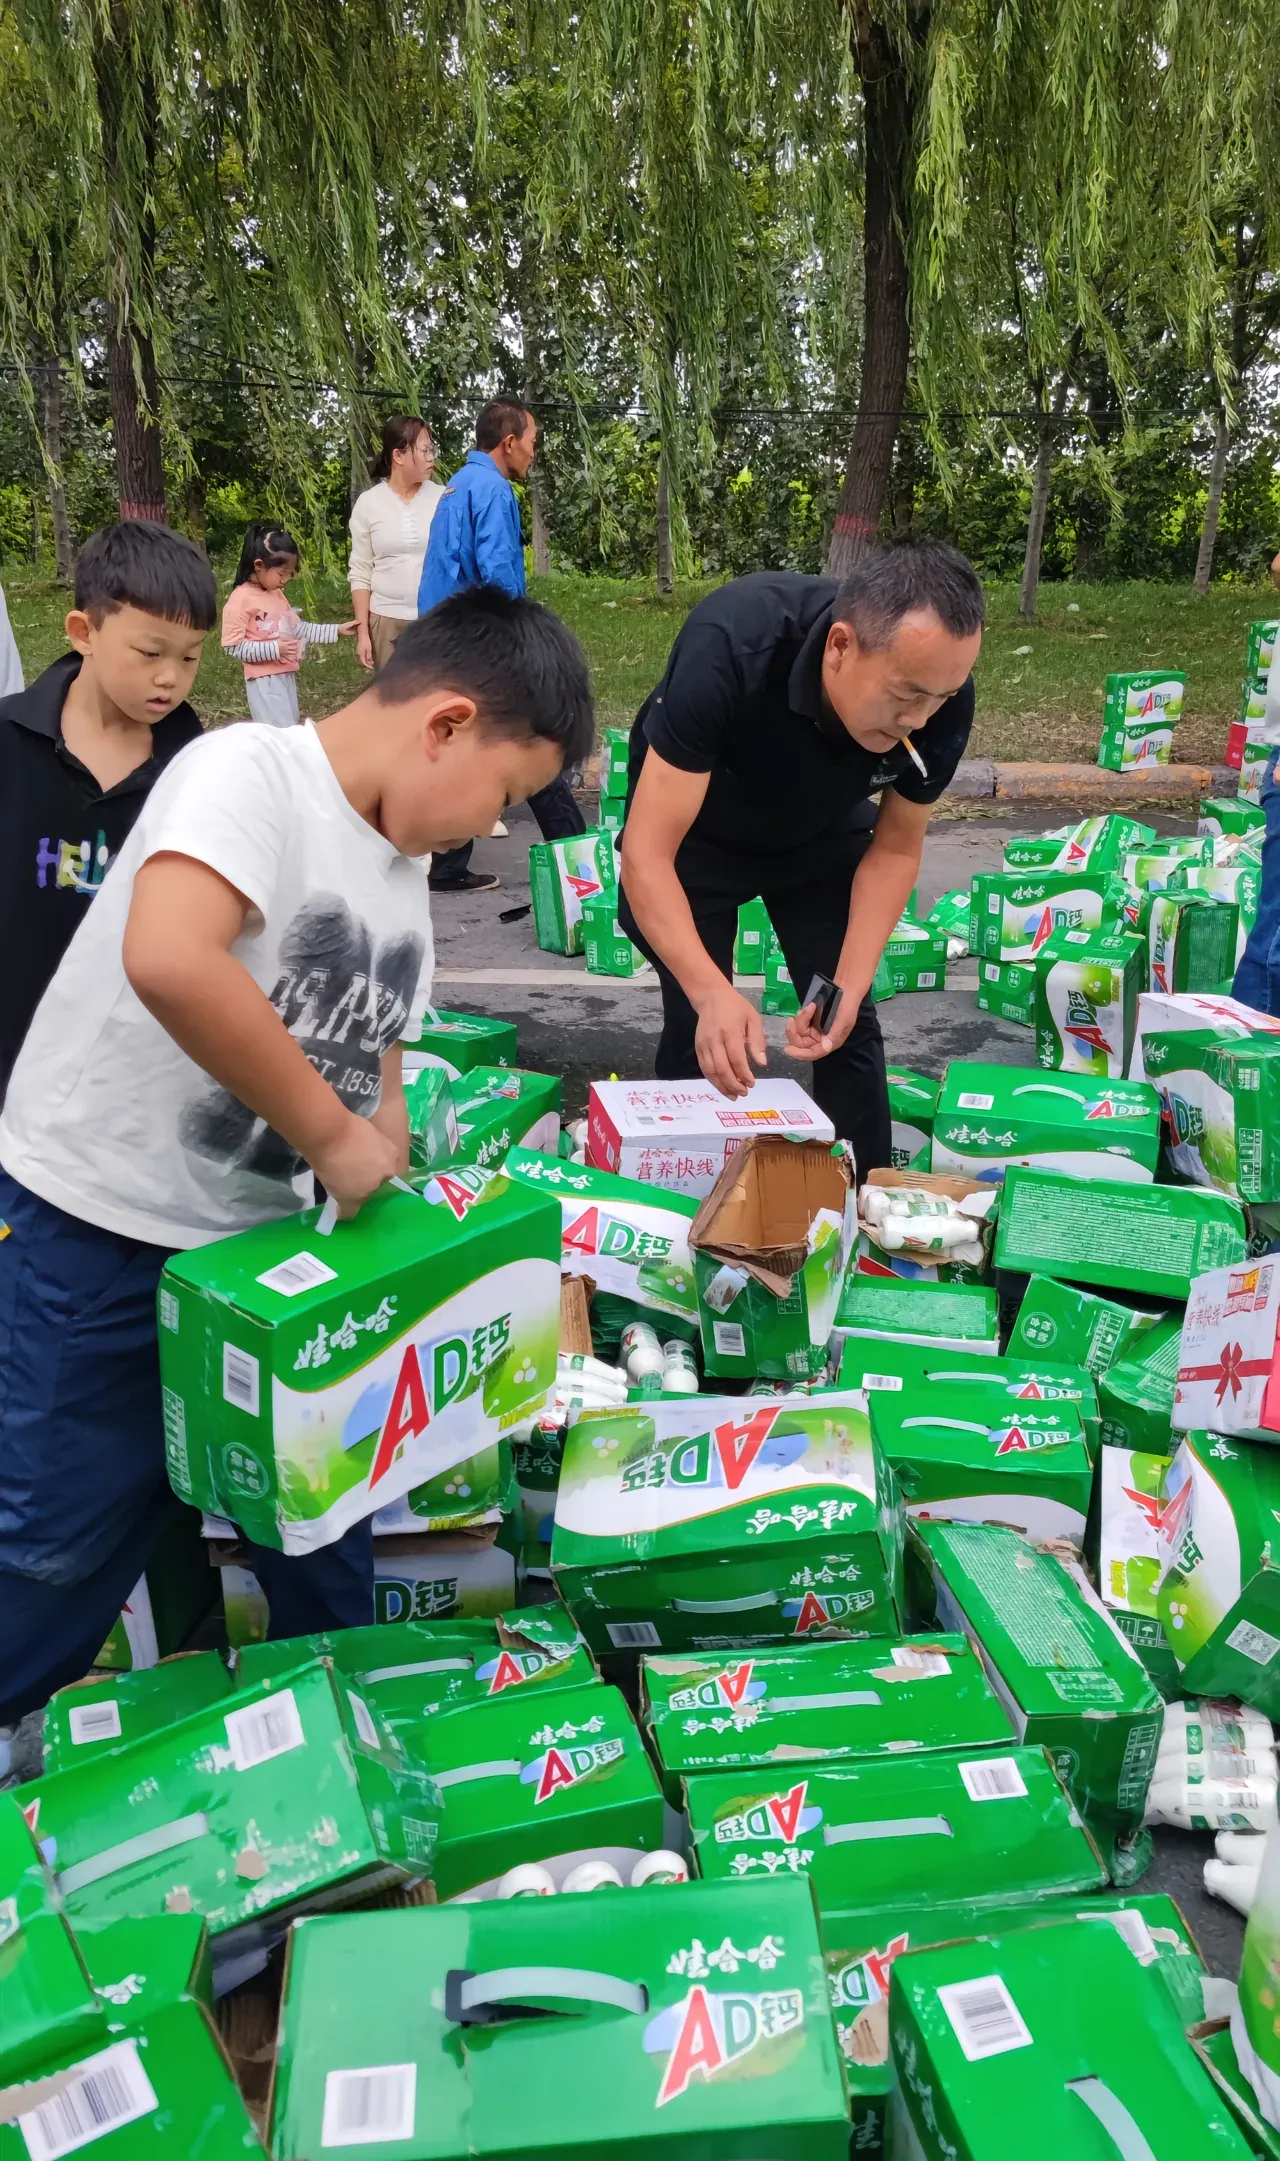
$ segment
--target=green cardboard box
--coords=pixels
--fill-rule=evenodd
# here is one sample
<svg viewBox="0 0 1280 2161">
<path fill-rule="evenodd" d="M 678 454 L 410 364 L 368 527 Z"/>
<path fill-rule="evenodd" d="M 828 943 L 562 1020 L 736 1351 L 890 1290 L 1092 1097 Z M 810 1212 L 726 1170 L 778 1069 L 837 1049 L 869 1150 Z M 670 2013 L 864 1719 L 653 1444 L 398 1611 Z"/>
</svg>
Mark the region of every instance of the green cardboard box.
<svg viewBox="0 0 1280 2161">
<path fill-rule="evenodd" d="M 927 912 L 924 921 L 941 932 L 948 941 L 960 941 L 968 950 L 972 901 L 969 889 L 965 887 L 951 890 L 941 895 Z"/>
<path fill-rule="evenodd" d="M 594 827 L 581 834 L 534 844 L 529 851 L 529 876 L 535 940 L 540 949 L 569 955 L 583 952 L 583 908 L 588 903 L 614 896 L 617 884 L 612 833 Z"/>
<path fill-rule="evenodd" d="M 1105 685 L 1103 730 L 1097 760 L 1098 766 L 1119 772 L 1170 763 L 1173 729 L 1181 716 L 1186 682 L 1185 674 L 1171 670 L 1108 674 Z"/>
<path fill-rule="evenodd" d="M 975 1000 L 978 1008 L 1015 1024 L 1033 1027 L 1035 1023 L 1035 970 L 1033 965 L 983 960 L 979 963 Z"/>
<path fill-rule="evenodd" d="M 556 1586 L 591 1650 L 600 1656 L 643 1650 L 687 1651 L 775 1643 L 825 1634 L 857 1637 L 895 1633 L 899 1625 L 902 1531 L 896 1495 L 857 1398 L 830 1392 L 791 1398 L 709 1397 L 674 1399 L 574 1415 L 566 1438 L 551 1557 Z"/>
<path fill-rule="evenodd" d="M 449 1076 L 442 1065 L 424 1065 L 405 1085 L 405 1098 L 409 1129 L 410 1163 L 414 1169 L 425 1170 L 456 1160 L 458 1151 L 458 1123 Z"/>
<path fill-rule="evenodd" d="M 884 957 L 895 992 L 939 990 L 946 988 L 947 938 L 944 932 L 928 924 L 922 924 L 904 916 L 895 927 L 884 949 Z"/>
<path fill-rule="evenodd" d="M 45 1708 L 42 1732 L 45 1775 L 68 1768 L 106 1750 L 121 1746 L 216 1702 L 232 1692 L 233 1682 L 219 1654 L 210 1651 L 174 1656 L 149 1669 L 107 1676 L 91 1675 L 56 1692 Z"/>
<path fill-rule="evenodd" d="M 1032 870 L 1048 870 L 1054 868 L 1070 829 L 1061 827 L 1037 834 L 1011 836 L 1004 844 L 1001 867 L 1004 871 L 1017 872 Z"/>
<path fill-rule="evenodd" d="M 1116 1930 L 1128 1947 L 1139 1969 L 1149 1967 L 1164 1982 L 1184 2025 L 1203 2016 L 1204 1965 L 1177 1905 L 1165 1895 L 1104 1893 L 1083 1899 L 1045 1899 L 1001 1908 L 994 1914 L 961 1902 L 928 1908 L 907 1906 L 901 1914 L 851 1917 L 840 1924 L 841 1948 L 823 1947 L 851 2109 L 854 2155 L 883 2154 L 890 2086 L 888 2001 L 891 1970 L 897 1958 L 941 1944 L 1071 1922 L 1095 1922 Z"/>
<path fill-rule="evenodd" d="M 582 914 L 583 949 L 588 973 L 628 978 L 633 977 L 650 964 L 619 923 L 617 911 L 617 893 L 602 899 L 584 903 Z"/>
<path fill-rule="evenodd" d="M 1181 1177 L 1251 1202 L 1280 1201 L 1280 1038 L 1268 1035 L 1241 1037 L 1231 1028 L 1211 1028 L 1143 1033 L 1143 1064 L 1165 1105 L 1172 1162 Z"/>
<path fill-rule="evenodd" d="M 1150 1860 L 1151 1845 L 1142 1825 L 1163 1722 L 1161 1697 L 1078 1569 L 1028 1545 L 1009 1530 L 986 1525 L 919 1522 L 914 1529 L 932 1572 L 939 1625 L 971 1633 L 995 1687 L 1014 1719 L 1020 1740 L 1044 1746 L 1051 1754 L 1113 1877 L 1121 1885 L 1135 1881 Z"/>
<path fill-rule="evenodd" d="M 223 1961 L 281 1934 L 291 1917 L 317 1903 L 333 1906 L 429 1873 L 440 1813 L 440 1800 L 428 1775 L 410 1761 L 376 1711 L 321 1660 L 205 1709 L 136 1742 L 19 1789 L 25 1813 L 52 1864 L 69 1920 L 136 1916 L 148 1912 L 201 1913 Z"/>
<path fill-rule="evenodd" d="M 1249 2149 L 1185 2039 L 1179 2013 L 1157 1973 L 1140 1968 L 1116 1930 L 1084 1922 L 950 1944 L 895 1961 L 890 1978 L 889 2020 L 894 2075 L 888 2151 L 893 2161 L 1006 2161 L 1019 2125 L 1033 2131 L 1036 2151 L 1076 2161 L 1248 2161 Z"/>
<path fill-rule="evenodd" d="M 1060 828 L 1045 834 L 1016 837 L 1005 844 L 1002 868 L 1011 871 L 1042 868 L 1060 870 L 1086 868 L 1117 872 L 1127 850 L 1154 838 L 1154 829 L 1117 814 L 1091 816 L 1068 828 Z"/>
<path fill-rule="evenodd" d="M 1244 1259 L 1247 1233 L 1244 1214 L 1238 1203 L 1209 1190 L 1084 1180 L 1041 1169 L 1013 1167 L 1006 1176 L 997 1231 L 995 1259 L 997 1268 L 1027 1274 L 1044 1274 L 1171 1300 L 1186 1299 L 1194 1277 Z"/>
<path fill-rule="evenodd" d="M 1043 1748 L 1012 1745 L 1006 1754 L 951 1752 L 883 1758 L 851 1766 L 803 1765 L 700 1774 L 686 1785 L 695 1865 L 703 1880 L 754 1879 L 810 1875 L 825 1941 L 839 1943 L 843 1918 L 963 1897 L 984 1908 L 1101 1888 L 1107 1879 L 1096 1848 Z"/>
<path fill-rule="evenodd" d="M 213 1587 L 204 1569 L 198 1517 L 192 1512 L 180 1512 L 168 1524 L 153 1551 L 146 1574 L 135 1584 L 107 1640 L 93 1661 L 94 1666 L 120 1672 L 142 1670 L 180 1650 L 211 1607 Z"/>
<path fill-rule="evenodd" d="M 1068 1399 L 1013 1406 L 999 1381 L 988 1392 L 975 1385 L 954 1396 L 932 1386 L 872 1391 L 868 1398 L 871 1429 L 900 1489 L 908 1518 L 936 1522 L 1004 1524 L 1032 1541 L 1060 1539 L 1082 1547 L 1092 1490 L 1092 1464 L 1078 1404 Z"/>
<path fill-rule="evenodd" d="M 90 1920 L 82 1917 L 77 1921 L 76 1942 L 88 1965 L 96 1993 L 104 2000 L 111 2029 L 137 2025 L 172 2003 L 189 1997 L 213 2016 L 213 1979 L 208 1932 L 202 1917 L 194 1913 L 160 1913 L 137 1918 Z"/>
<path fill-rule="evenodd" d="M 1008 1355 L 1033 1359 L 1041 1353 L 1099 1376 L 1161 1317 L 1160 1313 L 1133 1308 L 1047 1276 L 1031 1275 L 1008 1341 Z"/>
<path fill-rule="evenodd" d="M 874 1003 L 884 1002 L 894 997 L 895 991 L 891 971 L 882 953 L 877 961 L 870 994 Z"/>
<path fill-rule="evenodd" d="M 886 1068 L 892 1127 L 891 1168 L 906 1169 L 917 1163 L 926 1168 L 939 1087 L 938 1081 L 905 1068 L 891 1065 Z"/>
<path fill-rule="evenodd" d="M 440 1792 L 440 1822 L 431 1868 L 438 1899 L 495 1897 L 501 1876 L 518 1863 L 537 1862 L 548 1868 L 557 1884 L 580 1861 L 603 1858 L 618 1867 L 625 1883 L 643 1854 L 665 1846 L 663 1801 L 657 1779 L 628 1706 L 619 1691 L 593 1680 L 588 1686 L 545 1692 L 514 1691 L 487 1702 L 474 1702 L 423 1720 L 406 1744 Z"/>
<path fill-rule="evenodd" d="M 53 1880 L 16 1794 L 0 1791 L 0 2089 L 28 2075 L 50 2059 L 92 2045 L 107 2034 L 102 2004 L 94 1991 L 82 1953 L 71 1934 Z"/>
<path fill-rule="evenodd" d="M 1146 939 L 1149 981 L 1152 991 L 1169 993 L 1208 992 L 1232 971 L 1237 940 L 1238 912 L 1235 904 L 1199 891 L 1169 890 L 1144 897 L 1141 925 Z"/>
<path fill-rule="evenodd" d="M 1120 872 L 1129 887 L 1141 894 L 1167 890 L 1172 885 L 1176 887 L 1183 871 L 1207 866 L 1212 861 L 1212 841 L 1206 834 L 1154 840 L 1142 848 L 1125 855 Z"/>
<path fill-rule="evenodd" d="M 872 1276 L 849 1269 L 844 1276 L 830 1339 L 831 1355 L 837 1362 L 850 1338 L 877 1340 L 889 1335 L 933 1349 L 964 1349 L 995 1357 L 999 1348 L 999 1299 L 994 1289 L 982 1285 L 942 1283 Z"/>
<path fill-rule="evenodd" d="M 1147 1036 L 1177 1031 L 1213 1029 L 1243 1037 L 1280 1033 L 1280 1019 L 1261 1014 L 1220 989 L 1206 994 L 1169 994 L 1146 991 L 1139 1000 L 1137 1032 L 1131 1070 L 1134 1078 L 1145 1078 L 1144 1047 Z"/>
<path fill-rule="evenodd" d="M 166 1450 L 170 1480 L 182 1498 L 234 1520 L 249 1538 L 287 1552 L 314 1551 L 378 1508 L 480 1453 L 541 1405 L 554 1378 L 559 1325 L 560 1211 L 552 1200 L 498 1174 L 472 1168 L 437 1172 L 419 1193 L 385 1189 L 324 1237 L 314 1209 L 174 1256 L 167 1264 L 157 1293 Z"/>
<path fill-rule="evenodd" d="M 1231 835 L 1244 835 L 1264 829 L 1265 819 L 1259 805 L 1237 797 L 1205 799 L 1199 804 L 1198 832 L 1216 837 Z"/>
<path fill-rule="evenodd" d="M 1034 1166 L 1044 1171 L 1067 1172 L 1079 1180 L 1110 1179 L 1149 1185 L 1154 1179 L 1160 1144 L 1160 1101 L 1154 1089 L 1144 1083 L 1098 1077 L 1074 1070 L 1049 1077 L 1021 1068 L 952 1059 L 945 1072 L 934 1121 L 931 1169 L 997 1184 L 1011 1165 Z"/>
<path fill-rule="evenodd" d="M 1280 1572 L 1275 1553 L 1276 1522 L 1280 1519 L 1280 1453 L 1265 1444 L 1232 1442 L 1210 1433 L 1185 1434 L 1162 1483 L 1158 1533 L 1163 1572 L 1157 1590 L 1158 1613 L 1178 1664 L 1183 1694 L 1233 1697 L 1280 1719 Z"/>
<path fill-rule="evenodd" d="M 772 939 L 764 953 L 764 978 L 760 1009 L 765 1015 L 786 1016 L 797 1013 L 800 1009 L 800 1000 L 781 949 L 776 940 Z"/>
<path fill-rule="evenodd" d="M 768 1886 L 708 1885 L 630 1890 L 610 1896 L 467 1902 L 429 1909 L 306 1921 L 291 1938 L 271 2122 L 275 2161 L 310 2161 L 340 2140 L 354 2157 L 413 2156 L 425 2161 L 615 2160 L 670 2153 L 674 2161 L 848 2161 L 849 2128 L 812 1902 L 803 1883 Z"/>
<path fill-rule="evenodd" d="M 1157 1589 L 1163 1566 L 1159 1553 L 1158 1532 L 1163 1482 L 1170 1462 L 1167 1456 L 1104 1445 L 1099 1458 L 1098 1502 L 1091 1534 L 1097 1534 L 1091 1553 L 1101 1599 L 1116 1627 L 1132 1647 L 1165 1702 L 1177 1700 L 1183 1693 L 1177 1664 L 1159 1616 Z"/>
<path fill-rule="evenodd" d="M 51 2059 L 27 2089 L 7 2089 L 1 2097 L 9 2120 L 0 2122 L 0 2161 L 55 2161 L 105 2141 L 104 2153 L 130 2161 L 262 2161 L 264 2152 L 204 2008 L 197 2002 L 180 1999 L 91 2052 L 67 2052 Z"/>
<path fill-rule="evenodd" d="M 1098 1388 L 1102 1439 L 1107 1445 L 1159 1454 L 1169 1454 L 1174 1444 L 1171 1433 L 1173 1402 L 1180 1360 L 1182 1313 L 1178 1311 L 1160 1317 L 1151 1328 L 1137 1335 L 1099 1377 Z"/>
<path fill-rule="evenodd" d="M 1252 859 L 1231 864 L 1180 864 L 1170 877 L 1169 891 L 1200 891 L 1215 899 L 1236 905 L 1238 914 L 1237 938 L 1233 966 L 1237 966 L 1256 920 L 1261 893 L 1261 865 Z"/>
<path fill-rule="evenodd" d="M 1280 2132 L 1264 2118 L 1252 2085 L 1239 2066 L 1228 2019 L 1202 2022 L 1188 2032 L 1188 2039 L 1226 2106 L 1233 2121 L 1244 2135 L 1249 2151 L 1273 2161 L 1280 2157 Z"/>
<path fill-rule="evenodd" d="M 553 1602 L 547 1606 L 509 1611 L 492 1620 L 413 1621 L 351 1629 L 244 1646 L 236 1656 L 236 1686 L 248 1687 L 275 1680 L 301 1662 L 318 1657 L 330 1658 L 338 1675 L 351 1679 L 395 1733 L 417 1728 L 423 1718 L 519 1690 L 543 1694 L 596 1681 L 596 1670 L 565 1610 Z"/>
<path fill-rule="evenodd" d="M 509 1177 L 558 1196 L 561 1209 L 561 1274 L 588 1277 L 595 1286 L 591 1307 L 593 1334 L 600 1330 L 607 1350 L 616 1350 L 621 1329 L 634 1319 L 645 1318 L 661 1329 L 688 1336 L 697 1328 L 697 1305 L 689 1233 L 700 1203 L 691 1195 L 527 1151 L 513 1150 L 504 1166 Z"/>
<path fill-rule="evenodd" d="M 764 1771 L 781 1763 L 865 1761 L 891 1755 L 1008 1747 L 1015 1736 L 967 1637 L 943 1634 L 884 1642 L 806 1644 L 800 1649 L 759 1650 L 740 1660 L 721 1656 L 647 1657 L 641 1661 L 641 1720 L 670 1800 L 678 1804 L 680 1780 L 728 1770 Z"/>
<path fill-rule="evenodd" d="M 1124 889 L 1109 871 L 980 873 L 973 879 L 972 948 L 982 958 L 1006 963 L 1033 960 L 1048 938 L 1058 931 L 1075 929 L 1111 931 L 1122 927 Z"/>
<path fill-rule="evenodd" d="M 612 727 L 603 730 L 600 747 L 600 794 L 604 797 L 626 800 L 629 782 L 630 730 Z"/>
<path fill-rule="evenodd" d="M 841 1146 L 752 1135 L 729 1158 L 690 1228 L 704 1370 L 709 1377 L 807 1379 L 825 1372 L 837 1301 L 858 1233 L 856 1193 L 851 1160 Z"/>
<path fill-rule="evenodd" d="M 971 1351 L 935 1351 L 900 1338 L 884 1338 L 870 1347 L 861 1339 L 850 1339 L 842 1355 L 839 1386 L 867 1400 L 873 1391 L 927 1386 L 944 1388 L 960 1404 L 974 1390 L 1002 1389 L 1011 1405 L 1066 1401 L 1078 1403 L 1090 1452 L 1095 1458 L 1099 1441 L 1097 1391 L 1093 1377 L 1084 1368 L 1030 1356 L 994 1358 Z"/>
<path fill-rule="evenodd" d="M 734 952 L 734 973 L 747 976 L 763 976 L 765 967 L 765 956 L 770 946 L 777 943 L 764 901 L 756 898 L 739 906 Z"/>
<path fill-rule="evenodd" d="M 383 1625 L 408 1620 L 491 1619 L 514 1605 L 519 1588 L 516 1557 L 520 1542 L 514 1511 L 499 1524 L 481 1523 L 447 1532 L 374 1539 L 373 1560 L 375 1622 Z M 266 1640 L 270 1623 L 269 1604 L 257 1576 L 245 1566 L 245 1549 L 233 1544 L 212 1547 L 210 1555 L 221 1575 L 227 1641 L 233 1650 Z M 471 1464 L 462 1465 L 461 1476 L 470 1473 Z"/>
<path fill-rule="evenodd" d="M 402 1069 L 406 1083 L 425 1066 L 440 1066 L 448 1079 L 455 1080 L 475 1067 L 515 1065 L 518 1055 L 517 1030 L 513 1024 L 488 1017 L 476 1016 L 441 1008 L 431 1008 L 416 1035 L 404 1039 L 402 1047 Z"/>
<path fill-rule="evenodd" d="M 1037 1062 L 1044 1068 L 1115 1077 L 1127 1074 L 1135 1032 L 1138 994 L 1146 987 L 1146 954 L 1141 937 L 1131 933 L 1106 934 L 1070 930 L 1056 935 L 1043 946 L 1036 967 L 1035 1014 Z"/>
<path fill-rule="evenodd" d="M 627 804 L 625 796 L 615 797 L 601 794 L 598 809 L 598 826 L 601 831 L 610 835 L 619 835 L 625 824 Z"/>
<path fill-rule="evenodd" d="M 558 1077 L 519 1069 L 478 1068 L 451 1086 L 451 1094 L 457 1125 L 456 1164 L 474 1164 L 484 1169 L 498 1169 L 511 1147 L 554 1153 L 559 1144 L 562 1083 Z"/>
<path fill-rule="evenodd" d="M 1259 619 L 1249 625 L 1247 651 L 1247 672 L 1253 676 L 1267 676 L 1274 661 L 1275 646 L 1280 638 L 1280 619 Z"/>
</svg>

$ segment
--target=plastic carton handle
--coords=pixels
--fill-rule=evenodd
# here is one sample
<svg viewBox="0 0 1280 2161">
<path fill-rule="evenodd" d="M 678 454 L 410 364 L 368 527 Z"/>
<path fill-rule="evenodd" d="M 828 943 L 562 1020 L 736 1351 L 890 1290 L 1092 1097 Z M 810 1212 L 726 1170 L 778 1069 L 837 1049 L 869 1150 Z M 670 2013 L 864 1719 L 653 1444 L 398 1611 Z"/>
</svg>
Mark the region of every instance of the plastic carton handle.
<svg viewBox="0 0 1280 2161">
<path fill-rule="evenodd" d="M 602 2005 L 632 2014 L 644 2013 L 650 2004 L 647 1988 L 607 1973 L 569 1967 L 520 1966 L 479 1973 L 463 1969 L 449 1969 L 445 1982 L 445 2016 L 458 2025 L 491 2025 L 507 2020 L 554 2016 L 541 2005 L 518 2000 L 529 1997 L 555 1997 L 567 2002 Z"/>
<path fill-rule="evenodd" d="M 670 1601 L 671 1609 L 676 1612 L 713 1614 L 746 1611 L 772 1607 L 778 1603 L 777 1595 L 773 1590 L 720 1600 L 695 1600 L 684 1598 L 674 1598 Z"/>
<path fill-rule="evenodd" d="M 1093 2115 L 1125 2161 L 1158 2161 L 1153 2150 L 1126 2105 L 1096 2075 L 1066 2082 L 1066 2090 L 1077 2095 Z"/>
</svg>

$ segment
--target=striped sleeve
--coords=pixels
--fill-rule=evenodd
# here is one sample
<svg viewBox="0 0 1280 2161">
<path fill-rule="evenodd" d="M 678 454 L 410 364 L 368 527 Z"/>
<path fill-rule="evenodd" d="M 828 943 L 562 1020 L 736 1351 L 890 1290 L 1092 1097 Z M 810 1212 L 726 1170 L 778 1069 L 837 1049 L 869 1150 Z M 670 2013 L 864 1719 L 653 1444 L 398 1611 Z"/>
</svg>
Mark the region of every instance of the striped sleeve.
<svg viewBox="0 0 1280 2161">
<path fill-rule="evenodd" d="M 335 623 L 313 623 L 302 619 L 299 629 L 299 635 L 303 637 L 308 644 L 335 645 L 339 636 L 339 625 Z"/>
<path fill-rule="evenodd" d="M 251 664 L 280 660 L 279 644 L 277 640 L 260 640 L 244 639 L 234 643 L 223 643 L 223 650 L 230 658 Z"/>
</svg>

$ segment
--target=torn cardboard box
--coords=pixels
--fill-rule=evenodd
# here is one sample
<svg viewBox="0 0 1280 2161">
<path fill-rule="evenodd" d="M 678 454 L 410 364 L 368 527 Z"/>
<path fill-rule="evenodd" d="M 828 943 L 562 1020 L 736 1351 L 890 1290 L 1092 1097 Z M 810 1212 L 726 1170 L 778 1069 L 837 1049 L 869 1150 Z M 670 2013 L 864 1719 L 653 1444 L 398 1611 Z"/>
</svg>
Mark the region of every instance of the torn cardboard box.
<svg viewBox="0 0 1280 2161">
<path fill-rule="evenodd" d="M 1008 1344 L 1008 1355 L 1032 1358 L 1042 1353 L 1058 1361 L 1080 1366 L 1098 1376 L 1161 1318 L 1160 1312 L 1131 1307 L 1049 1277 L 1033 1274 L 1027 1285 Z"/>
<path fill-rule="evenodd" d="M 1011 1403 L 1001 1382 L 988 1391 L 972 1385 L 961 1399 L 930 1386 L 869 1393 L 871 1429 L 899 1486 L 909 1521 L 1000 1524 L 1033 1541 L 1062 1539 L 1079 1549 L 1083 1543 L 1092 1487 L 1092 1466 L 1078 1404 L 1069 1400 Z"/>
<path fill-rule="evenodd" d="M 857 1201 L 848 1157 L 824 1144 L 752 1136 L 730 1158 L 690 1228 L 705 1372 L 717 1377 L 803 1379 L 823 1372 L 839 1291 L 857 1233 Z"/>
<path fill-rule="evenodd" d="M 1166 1703 L 1183 1695 L 1178 1666 L 1159 1615 L 1157 1588 L 1163 1568 L 1158 1541 L 1161 1493 L 1170 1458 L 1114 1446 L 1104 1446 L 1100 1452 L 1096 1517 L 1091 1529 L 1091 1554 L 1101 1598 L 1113 1622 L 1138 1657 Z"/>
<path fill-rule="evenodd" d="M 1209 1432 L 1185 1435 L 1163 1482 L 1158 1528 L 1162 1573 L 1157 1592 L 1158 1611 L 1187 1695 L 1230 1696 L 1280 1718 L 1280 1578 L 1276 1542 L 1280 1511 L 1280 1454 L 1268 1446 L 1230 1441 Z"/>
</svg>

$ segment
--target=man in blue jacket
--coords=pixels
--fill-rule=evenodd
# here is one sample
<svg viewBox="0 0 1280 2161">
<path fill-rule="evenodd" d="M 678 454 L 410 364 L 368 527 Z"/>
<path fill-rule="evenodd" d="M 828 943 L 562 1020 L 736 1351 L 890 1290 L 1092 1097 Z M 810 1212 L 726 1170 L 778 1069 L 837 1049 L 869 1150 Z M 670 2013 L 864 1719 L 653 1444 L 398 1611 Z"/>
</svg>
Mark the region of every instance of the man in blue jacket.
<svg viewBox="0 0 1280 2161">
<path fill-rule="evenodd" d="M 498 397 L 484 406 L 475 423 L 475 447 L 449 482 L 432 520 L 418 598 L 420 615 L 461 589 L 491 583 L 518 597 L 525 593 L 525 570 L 519 505 L 511 482 L 525 479 L 535 456 L 538 424 L 529 409 L 517 400 Z M 559 838 L 585 830 L 585 821 L 563 776 L 528 799 L 545 839 Z M 477 892 L 498 887 L 499 878 L 470 870 L 471 843 L 435 856 L 429 880 L 433 891 Z"/>
</svg>

